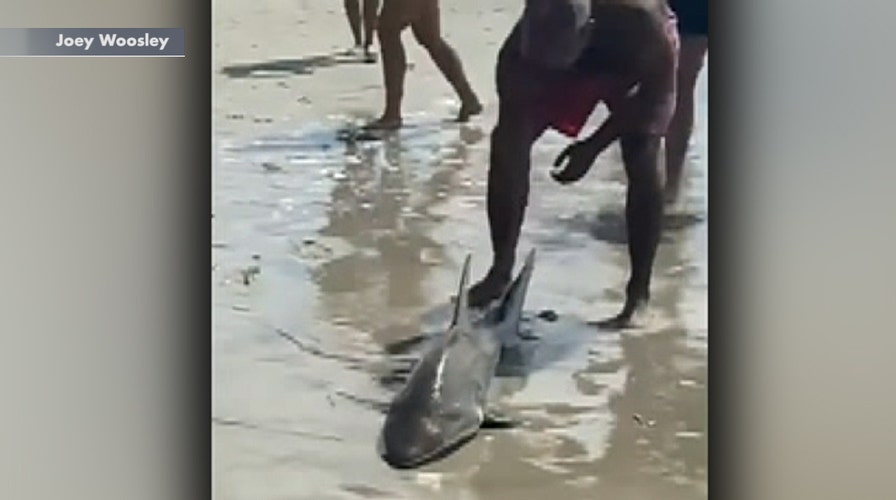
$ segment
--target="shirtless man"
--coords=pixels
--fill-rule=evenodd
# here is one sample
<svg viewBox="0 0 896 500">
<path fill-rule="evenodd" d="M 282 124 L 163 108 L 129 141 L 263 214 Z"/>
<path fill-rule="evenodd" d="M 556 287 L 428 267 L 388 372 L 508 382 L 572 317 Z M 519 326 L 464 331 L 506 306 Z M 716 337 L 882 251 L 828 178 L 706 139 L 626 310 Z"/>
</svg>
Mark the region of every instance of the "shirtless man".
<svg viewBox="0 0 896 500">
<path fill-rule="evenodd" d="M 558 157 L 552 177 L 562 185 L 578 181 L 589 171 L 597 156 L 618 139 L 627 176 L 626 219 L 631 272 L 626 289 L 626 301 L 620 314 L 600 323 L 603 327 L 618 328 L 629 326 L 636 312 L 648 302 L 653 262 L 660 236 L 663 205 L 663 179 L 658 167 L 659 148 L 674 110 L 678 40 L 674 17 L 663 0 L 526 0 L 525 11 L 500 50 L 496 71 L 499 106 L 498 122 L 492 133 L 487 206 L 494 260 L 487 276 L 470 290 L 470 305 L 483 306 L 498 296 L 509 282 L 529 191 L 531 145 L 550 127 L 574 139 L 599 101 L 605 103 L 610 110 L 609 116 L 593 134 L 568 146 Z"/>
<path fill-rule="evenodd" d="M 461 61 L 452 47 L 441 37 L 439 0 L 384 0 L 377 27 L 382 61 L 386 97 L 384 114 L 378 119 L 366 126 L 370 129 L 396 129 L 402 126 L 401 104 L 404 88 L 404 79 L 406 71 L 406 57 L 401 38 L 403 30 L 410 26 L 415 38 L 428 52 L 434 62 L 460 98 L 461 105 L 457 118 L 461 123 L 482 111 L 482 105 L 473 90 L 463 70 Z"/>
</svg>

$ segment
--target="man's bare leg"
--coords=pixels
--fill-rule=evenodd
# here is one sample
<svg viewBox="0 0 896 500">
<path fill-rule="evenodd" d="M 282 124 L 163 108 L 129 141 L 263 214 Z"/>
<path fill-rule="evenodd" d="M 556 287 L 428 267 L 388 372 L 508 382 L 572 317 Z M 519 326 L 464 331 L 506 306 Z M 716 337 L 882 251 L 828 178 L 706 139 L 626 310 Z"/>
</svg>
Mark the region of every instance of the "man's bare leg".
<svg viewBox="0 0 896 500">
<path fill-rule="evenodd" d="M 385 0 L 377 25 L 377 33 L 380 45 L 385 91 L 385 110 L 379 118 L 365 127 L 369 129 L 392 130 L 400 128 L 402 124 L 401 105 L 404 88 L 404 81 L 407 65 L 405 52 L 401 38 L 401 33 L 409 24 L 408 19 L 414 19 L 416 6 L 413 0 Z"/>
<path fill-rule="evenodd" d="M 532 146 L 548 126 L 546 122 L 530 111 L 541 90 L 539 83 L 543 77 L 538 71 L 522 62 L 516 50 L 520 30 L 515 28 L 500 51 L 496 71 L 499 104 L 498 121 L 491 134 L 490 157 L 487 194 L 487 208 L 493 255 L 493 263 L 487 275 L 470 289 L 468 299 L 471 307 L 481 307 L 498 298 L 510 282 L 515 258 L 515 253 L 528 200 Z"/>
<path fill-rule="evenodd" d="M 362 21 L 359 0 L 344 0 L 344 7 L 346 15 L 347 16 L 354 40 L 354 47 L 359 49 L 362 45 Z"/>
<path fill-rule="evenodd" d="M 658 167 L 658 161 L 661 139 L 659 135 L 641 134 L 629 134 L 623 136 L 620 141 L 628 182 L 626 202 L 626 221 L 631 272 L 626 289 L 626 301 L 622 311 L 616 316 L 598 324 L 603 327 L 615 329 L 629 327 L 637 310 L 647 305 L 650 297 L 650 285 L 653 264 L 660 238 L 663 208 L 663 193 L 662 180 Z"/>
<path fill-rule="evenodd" d="M 679 55 L 676 111 L 671 121 L 666 138 L 665 151 L 666 177 L 665 198 L 667 203 L 672 204 L 676 202 L 678 198 L 685 159 L 694 124 L 695 104 L 695 87 L 700 72 L 703 66 L 704 58 L 707 50 L 708 40 L 707 36 L 683 36 L 681 40 Z"/>
<path fill-rule="evenodd" d="M 493 263 L 485 278 L 470 288 L 468 299 L 471 307 L 481 307 L 498 298 L 511 280 L 516 250 L 529 195 L 530 158 L 532 146 L 541 131 L 527 125 L 519 110 L 501 109 L 498 122 L 492 133 L 487 195 L 487 210 L 493 254 Z M 502 103 L 502 109 L 511 107 Z"/>
<path fill-rule="evenodd" d="M 364 30 L 363 47 L 366 62 L 374 62 L 375 60 L 370 50 L 377 26 L 379 6 L 379 0 L 364 0 L 363 7 L 363 25 Z"/>
<path fill-rule="evenodd" d="M 482 105 L 473 90 L 464 72 L 461 61 L 455 50 L 445 41 L 441 34 L 440 11 L 437 0 L 426 0 L 426 7 L 419 18 L 412 23 L 412 30 L 416 39 L 428 52 L 431 58 L 462 101 L 457 120 L 465 123 L 471 116 L 478 114 L 482 111 Z"/>
</svg>

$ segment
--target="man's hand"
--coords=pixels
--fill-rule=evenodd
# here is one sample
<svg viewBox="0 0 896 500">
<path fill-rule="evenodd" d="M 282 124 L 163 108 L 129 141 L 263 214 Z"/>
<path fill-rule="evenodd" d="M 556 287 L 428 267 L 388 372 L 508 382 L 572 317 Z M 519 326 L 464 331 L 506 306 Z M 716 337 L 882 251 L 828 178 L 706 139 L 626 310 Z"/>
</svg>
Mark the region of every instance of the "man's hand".
<svg viewBox="0 0 896 500">
<path fill-rule="evenodd" d="M 555 170 L 551 171 L 551 175 L 553 179 L 562 184 L 569 184 L 580 180 L 590 169 L 600 151 L 590 140 L 575 142 L 566 147 L 558 156 L 554 163 Z M 566 166 L 561 167 L 566 160 Z"/>
</svg>

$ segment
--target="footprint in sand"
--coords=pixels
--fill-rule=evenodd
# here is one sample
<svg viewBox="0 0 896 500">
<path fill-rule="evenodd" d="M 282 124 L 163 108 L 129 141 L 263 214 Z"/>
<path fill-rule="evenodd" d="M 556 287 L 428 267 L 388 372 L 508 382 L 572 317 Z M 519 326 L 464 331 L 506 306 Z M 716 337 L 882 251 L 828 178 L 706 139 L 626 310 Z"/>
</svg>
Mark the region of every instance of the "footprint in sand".
<svg viewBox="0 0 896 500">
<path fill-rule="evenodd" d="M 262 162 L 261 165 L 264 171 L 269 172 L 281 172 L 283 171 L 283 167 L 276 164 L 272 162 Z"/>
<path fill-rule="evenodd" d="M 291 242 L 291 253 L 295 256 L 302 260 L 309 261 L 322 261 L 331 260 L 346 255 L 351 252 L 351 245 L 339 238 L 321 237 L 316 238 L 312 237 L 307 237 L 300 241 L 295 241 Z"/>
<path fill-rule="evenodd" d="M 461 140 L 467 145 L 471 145 L 479 142 L 486 136 L 481 126 L 470 124 L 466 124 L 461 126 L 459 132 Z"/>
</svg>

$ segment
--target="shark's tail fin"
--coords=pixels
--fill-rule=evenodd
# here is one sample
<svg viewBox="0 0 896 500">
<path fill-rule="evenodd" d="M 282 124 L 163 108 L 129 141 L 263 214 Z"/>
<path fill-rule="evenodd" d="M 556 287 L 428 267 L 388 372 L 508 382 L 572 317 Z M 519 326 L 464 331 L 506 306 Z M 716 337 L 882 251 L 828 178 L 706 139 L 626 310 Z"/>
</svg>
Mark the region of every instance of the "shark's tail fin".
<svg viewBox="0 0 896 500">
<path fill-rule="evenodd" d="M 508 325 L 515 333 L 519 328 L 519 324 L 521 320 L 523 307 L 534 267 L 535 253 L 534 247 L 529 253 L 519 274 L 505 292 L 497 309 L 497 312 L 501 321 L 509 321 Z"/>
<path fill-rule="evenodd" d="M 467 291 L 471 259 L 471 255 L 468 254 L 463 265 L 462 271 L 453 318 L 451 323 L 451 327 L 460 326 L 470 326 Z"/>
</svg>

